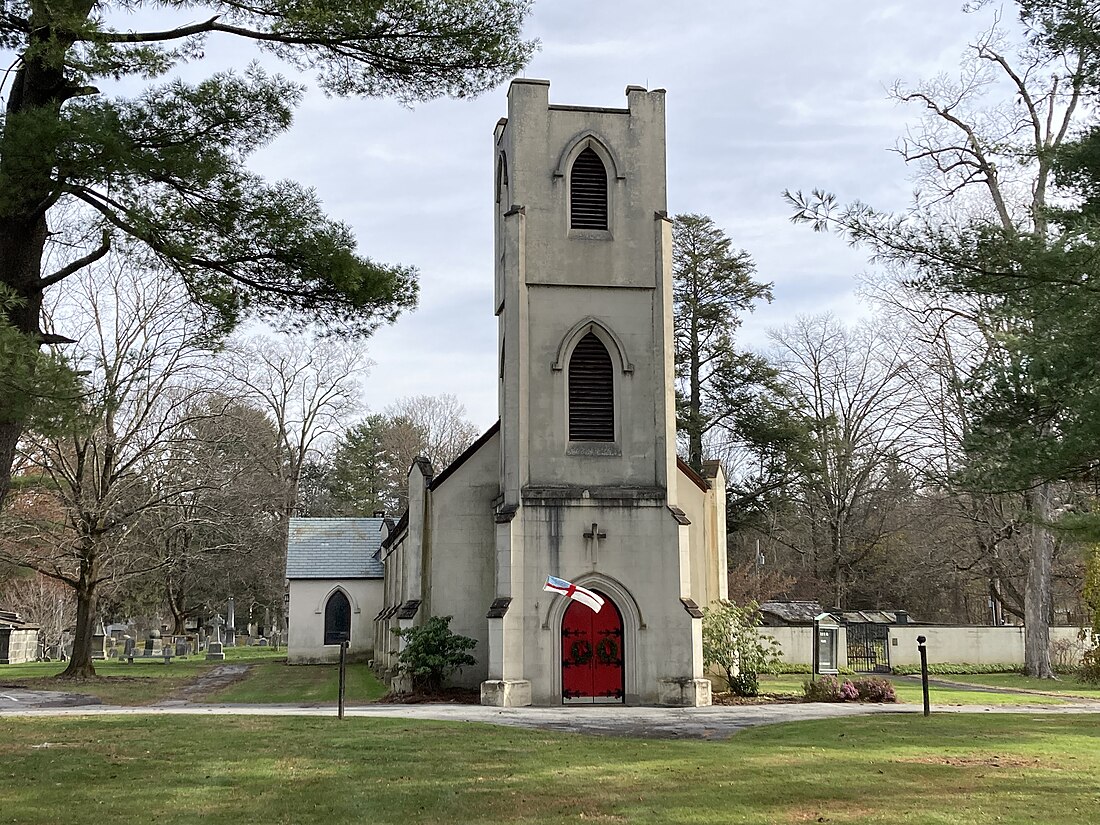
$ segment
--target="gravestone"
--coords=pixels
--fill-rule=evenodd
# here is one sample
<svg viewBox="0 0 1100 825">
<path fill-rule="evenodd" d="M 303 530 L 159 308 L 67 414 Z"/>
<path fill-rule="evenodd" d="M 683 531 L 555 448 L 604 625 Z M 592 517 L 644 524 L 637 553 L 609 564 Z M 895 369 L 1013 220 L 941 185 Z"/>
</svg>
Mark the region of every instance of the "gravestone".
<svg viewBox="0 0 1100 825">
<path fill-rule="evenodd" d="M 107 634 L 102 620 L 100 620 L 93 634 L 91 659 L 96 660 L 107 660 L 107 655 L 106 642 Z"/>
<path fill-rule="evenodd" d="M 225 660 L 225 655 L 222 642 L 221 628 L 226 622 L 219 615 L 215 615 L 211 621 L 211 626 L 213 635 L 213 639 L 207 644 L 206 660 L 216 661 Z"/>
</svg>

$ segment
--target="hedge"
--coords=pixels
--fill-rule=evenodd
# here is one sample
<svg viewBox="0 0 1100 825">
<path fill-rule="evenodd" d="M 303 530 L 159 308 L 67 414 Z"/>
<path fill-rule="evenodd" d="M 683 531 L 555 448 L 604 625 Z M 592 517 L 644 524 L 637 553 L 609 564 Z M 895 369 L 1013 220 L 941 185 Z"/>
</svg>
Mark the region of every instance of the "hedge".
<svg viewBox="0 0 1100 825">
<path fill-rule="evenodd" d="M 932 663 L 928 665 L 928 674 L 939 675 L 974 675 L 1012 673 L 1021 673 L 1023 669 L 1019 665 L 1003 663 L 995 664 L 941 663 Z M 892 667 L 892 674 L 901 676 L 921 674 L 921 665 L 900 665 Z"/>
</svg>

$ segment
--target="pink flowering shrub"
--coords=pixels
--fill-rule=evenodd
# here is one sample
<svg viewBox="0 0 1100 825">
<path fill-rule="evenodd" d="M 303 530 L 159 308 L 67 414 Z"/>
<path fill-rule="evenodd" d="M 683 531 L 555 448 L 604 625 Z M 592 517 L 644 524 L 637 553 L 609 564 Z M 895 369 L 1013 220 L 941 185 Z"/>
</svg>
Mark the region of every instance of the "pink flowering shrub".
<svg viewBox="0 0 1100 825">
<path fill-rule="evenodd" d="M 855 701 L 885 703 L 897 702 L 893 684 L 884 679 L 872 677 L 849 680 L 840 683 L 836 677 L 827 675 L 805 682 L 803 688 L 805 701 L 814 702 L 838 702 Z"/>
<path fill-rule="evenodd" d="M 886 679 L 871 677 L 856 680 L 852 683 L 856 689 L 859 701 L 881 703 L 893 703 L 897 701 L 893 684 Z"/>
<path fill-rule="evenodd" d="M 811 702 L 836 702 L 843 701 L 841 694 L 841 687 L 836 677 L 830 675 L 826 675 L 804 682 L 804 700 Z"/>
</svg>

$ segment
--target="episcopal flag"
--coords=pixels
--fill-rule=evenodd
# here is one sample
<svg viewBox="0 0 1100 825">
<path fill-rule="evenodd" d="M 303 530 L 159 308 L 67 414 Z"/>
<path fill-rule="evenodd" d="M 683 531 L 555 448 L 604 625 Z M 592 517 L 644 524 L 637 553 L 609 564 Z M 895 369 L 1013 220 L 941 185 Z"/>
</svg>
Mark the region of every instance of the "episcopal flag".
<svg viewBox="0 0 1100 825">
<path fill-rule="evenodd" d="M 568 581 L 549 575 L 543 590 L 559 593 L 584 604 L 595 612 L 599 612 L 604 603 L 604 599 L 596 593 L 586 588 L 573 584 Z"/>
</svg>

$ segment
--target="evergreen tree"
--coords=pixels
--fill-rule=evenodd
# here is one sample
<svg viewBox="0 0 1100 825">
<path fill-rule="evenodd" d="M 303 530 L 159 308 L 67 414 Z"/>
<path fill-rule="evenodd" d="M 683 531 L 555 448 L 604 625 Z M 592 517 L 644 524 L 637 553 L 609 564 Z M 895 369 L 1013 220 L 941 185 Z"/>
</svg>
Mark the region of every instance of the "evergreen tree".
<svg viewBox="0 0 1100 825">
<path fill-rule="evenodd" d="M 733 249 L 731 239 L 707 216 L 696 214 L 676 215 L 673 225 L 674 330 L 676 369 L 678 384 L 678 426 L 688 441 L 688 463 L 698 471 L 702 468 L 706 435 L 719 428 L 735 431 L 750 407 L 774 374 L 761 357 L 735 347 L 735 335 L 744 313 L 751 311 L 756 300 L 771 300 L 771 285 L 754 281 L 755 267 L 747 251 Z"/>
<path fill-rule="evenodd" d="M 105 256 L 121 235 L 135 239 L 158 265 L 181 276 L 192 296 L 229 326 L 247 313 L 321 322 L 348 332 L 367 333 L 416 303 L 415 271 L 406 266 L 380 264 L 358 254 L 349 228 L 326 217 L 314 192 L 292 181 L 267 182 L 246 170 L 246 157 L 287 129 L 304 87 L 252 64 L 242 72 L 221 72 L 195 84 L 173 79 L 156 82 L 134 97 L 111 96 L 100 89 L 117 80 L 161 78 L 185 62 L 200 59 L 207 37 L 250 41 L 304 72 L 312 70 L 321 89 L 339 96 L 392 96 L 404 102 L 475 95 L 520 70 L 536 45 L 519 37 L 531 0 L 439 0 L 330 3 L 323 0 L 179 2 L 64 0 L 54 3 L 8 0 L 0 11 L 0 47 L 16 52 L 4 115 L 0 115 L 0 288 L 4 289 L 0 337 L 22 336 L 22 373 L 32 367 L 38 345 L 65 341 L 65 332 L 42 328 L 43 291 Z M 0 409 L 0 501 L 7 491 L 15 445 L 26 420 L 26 402 L 11 390 L 36 391 L 29 381 L 15 382 L 6 382 Z M 181 18 L 159 30 L 127 31 L 116 24 L 147 8 Z M 55 212 L 75 205 L 84 210 L 86 231 L 57 243 Z"/>
</svg>

